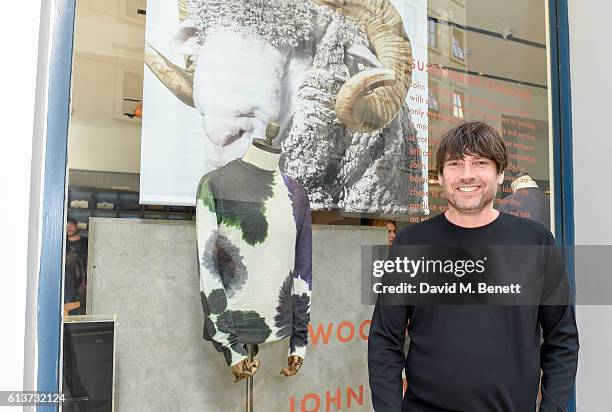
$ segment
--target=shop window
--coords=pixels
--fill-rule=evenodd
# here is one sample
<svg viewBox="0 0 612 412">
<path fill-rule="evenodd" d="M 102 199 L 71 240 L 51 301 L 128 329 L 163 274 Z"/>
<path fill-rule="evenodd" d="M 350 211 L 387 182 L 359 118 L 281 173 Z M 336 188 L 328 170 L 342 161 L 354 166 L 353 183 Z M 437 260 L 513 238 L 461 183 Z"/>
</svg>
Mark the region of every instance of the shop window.
<svg viewBox="0 0 612 412">
<path fill-rule="evenodd" d="M 254 138 L 263 138 L 269 121 L 282 124 L 275 142 L 283 149 L 278 169 L 302 185 L 301 200 L 310 207 L 312 223 L 313 302 L 335 302 L 340 295 L 347 303 L 329 312 L 324 305 L 312 311 L 312 341 L 338 353 L 344 370 L 305 368 L 299 372 L 310 387 L 280 392 L 277 384 L 263 385 L 257 394 L 265 410 L 306 409 L 321 400 L 339 375 L 356 371 L 356 381 L 367 382 L 367 371 L 351 348 L 367 343 L 367 327 L 372 311 L 355 296 L 347 295 L 346 285 L 362 282 L 359 266 L 363 245 L 388 244 L 398 230 L 442 213 L 447 206 L 432 158 L 440 135 L 463 120 L 483 119 L 501 132 L 512 151 L 513 168 L 530 174 L 546 194 L 552 182 L 549 154 L 546 50 L 471 31 L 465 24 L 490 30 L 490 15 L 505 15 L 522 31 L 533 33 L 533 41 L 547 42 L 544 3 L 440 1 L 429 15 L 426 0 L 394 1 L 410 41 L 414 64 L 406 97 L 388 121 L 375 125 L 374 130 L 356 131 L 341 122 L 334 109 L 341 80 L 382 65 L 368 33 L 354 19 L 338 19 L 311 29 L 314 16 L 324 23 L 336 14 L 309 15 L 308 7 L 290 7 L 308 0 L 230 1 L 170 0 L 77 0 L 72 103 L 75 110 L 69 124 L 67 213 L 89 245 L 74 247 L 82 262 L 71 272 L 73 297 L 67 315 L 116 316 L 116 352 L 115 401 L 117 410 L 145 409 L 174 410 L 178 398 L 183 409 L 236 410 L 242 405 L 224 359 L 209 342 L 202 341 L 203 314 L 198 273 L 208 262 L 196 262 L 198 247 L 227 247 L 225 257 L 232 272 L 233 292 L 246 291 L 248 282 L 280 261 L 293 263 L 294 243 L 275 239 L 274 259 L 261 259 L 256 248 L 266 244 L 271 228 L 294 229 L 296 223 L 291 204 L 259 208 L 249 215 L 202 195 L 210 209 L 220 204 L 228 214 L 218 219 L 237 236 L 196 238 L 196 191 L 203 177 L 244 157 Z M 263 184 L 248 184 L 237 178 L 235 196 L 247 193 L 258 200 L 278 192 Z M 266 363 L 263 374 L 285 366 L 286 346 L 265 344 L 266 359 L 283 359 L 283 365 Z M 345 381 L 342 400 L 363 399 L 363 408 L 370 409 L 367 395 Z M 261 303 L 260 292 L 276 294 L 267 300 L 287 299 L 285 284 L 251 290 Z M 274 317 L 253 313 L 247 319 L 276 327 Z M 164 385 L 177 389 L 171 398 L 158 389 Z M 254 231 L 236 232 L 254 221 Z M 275 4 L 279 9 L 245 10 Z M 218 320 L 229 314 L 219 307 Z M 294 47 L 299 53 L 277 53 Z M 378 116 L 364 116 L 370 125 Z M 336 44 L 334 39 L 348 39 L 347 44 Z M 303 43 L 313 47 L 301 53 Z M 240 240 L 251 235 L 248 246 Z"/>
</svg>

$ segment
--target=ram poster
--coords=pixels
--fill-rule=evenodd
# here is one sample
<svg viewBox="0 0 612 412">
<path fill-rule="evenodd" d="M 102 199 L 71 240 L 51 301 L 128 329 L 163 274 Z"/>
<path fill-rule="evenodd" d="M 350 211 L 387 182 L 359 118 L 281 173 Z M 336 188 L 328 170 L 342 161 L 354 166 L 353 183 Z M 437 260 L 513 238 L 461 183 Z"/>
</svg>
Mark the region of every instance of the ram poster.
<svg viewBox="0 0 612 412">
<path fill-rule="evenodd" d="M 141 161 L 141 202 L 145 204 L 194 205 L 196 187 L 202 175 L 243 155 L 254 137 L 263 137 L 267 122 L 273 121 L 281 125 L 276 141 L 284 148 L 279 169 L 302 183 L 308 192 L 312 210 L 381 214 L 426 213 L 427 173 L 427 142 L 427 72 L 414 67 L 427 65 L 427 9 L 425 0 L 360 1 L 252 0 L 213 1 L 209 0 L 149 0 L 147 6 Z"/>
</svg>

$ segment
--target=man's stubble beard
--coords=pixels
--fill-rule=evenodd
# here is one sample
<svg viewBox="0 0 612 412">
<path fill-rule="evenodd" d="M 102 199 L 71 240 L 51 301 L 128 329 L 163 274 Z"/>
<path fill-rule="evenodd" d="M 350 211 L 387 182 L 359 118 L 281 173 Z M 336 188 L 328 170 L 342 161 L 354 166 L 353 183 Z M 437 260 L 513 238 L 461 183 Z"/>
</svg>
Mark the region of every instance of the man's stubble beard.
<svg viewBox="0 0 612 412">
<path fill-rule="evenodd" d="M 479 213 L 483 210 L 488 206 L 494 202 L 496 196 L 497 190 L 497 184 L 489 190 L 485 192 L 482 197 L 481 202 L 477 205 L 473 207 L 469 208 L 464 208 L 459 206 L 454 200 L 454 195 L 447 197 L 445 196 L 448 203 L 461 213 L 468 215 L 474 215 Z M 453 192 L 451 187 L 451 189 L 451 195 Z M 446 193 L 446 190 L 443 192 Z"/>
</svg>

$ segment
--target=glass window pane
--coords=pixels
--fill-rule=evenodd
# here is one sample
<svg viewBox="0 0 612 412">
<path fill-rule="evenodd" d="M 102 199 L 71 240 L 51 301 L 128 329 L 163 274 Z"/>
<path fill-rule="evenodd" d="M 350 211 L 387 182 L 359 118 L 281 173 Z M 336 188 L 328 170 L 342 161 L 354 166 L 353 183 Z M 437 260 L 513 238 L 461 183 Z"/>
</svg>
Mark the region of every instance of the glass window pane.
<svg viewBox="0 0 612 412">
<path fill-rule="evenodd" d="M 429 47 L 436 49 L 437 49 L 438 45 L 437 44 L 437 24 L 433 19 L 429 19 L 428 22 L 428 43 Z"/>
<path fill-rule="evenodd" d="M 330 9 L 307 0 L 231 1 L 171 0 L 77 0 L 72 103 L 68 141 L 69 184 L 66 208 L 71 223 L 66 234 L 65 304 L 68 315 L 115 316 L 117 374 L 115 391 L 117 410 L 154 409 L 174 410 L 181 398 L 180 410 L 200 410 L 214 404 L 220 410 L 237 410 L 244 401 L 232 385 L 227 361 L 203 335 L 208 293 L 201 294 L 200 274 L 206 269 L 200 250 L 217 250 L 217 240 L 198 238 L 195 224 L 202 224 L 202 205 L 215 212 L 215 223 L 234 233 L 218 244 L 248 243 L 221 256 L 237 274 L 235 281 L 247 291 L 244 268 L 250 277 L 272 268 L 279 261 L 295 263 L 297 221 L 311 219 L 315 302 L 343 302 L 332 310 L 323 305 L 312 312 L 309 334 L 313 363 L 326 364 L 325 356 L 332 356 L 347 370 L 321 371 L 306 368 L 300 371 L 309 386 L 287 392 L 269 384 L 270 410 L 312 409 L 314 393 L 324 403 L 332 373 L 355 377 L 355 381 L 342 383 L 342 393 L 367 391 L 367 372 L 362 368 L 371 308 L 362 304 L 357 293 L 346 293 L 346 284 L 358 285 L 361 245 L 392 242 L 398 230 L 443 213 L 448 207 L 437 178 L 436 147 L 441 134 L 463 121 L 480 119 L 501 132 L 511 160 L 495 199 L 496 208 L 552 226 L 553 182 L 551 168 L 545 1 L 513 2 L 498 0 L 392 0 L 381 3 L 402 20 L 405 33 L 372 33 L 379 21 L 356 21 L 348 11 Z M 271 313 L 250 318 L 276 332 L 290 316 L 273 312 L 289 282 L 264 288 Z M 264 252 L 244 252 L 277 230 L 293 238 L 275 241 L 275 259 L 262 259 Z M 287 342 L 262 342 L 262 348 L 284 364 L 266 363 L 263 374 L 286 365 Z M 283 179 L 262 184 L 262 168 L 245 165 L 256 150 Z M 199 184 L 221 173 L 230 206 Z M 227 171 L 240 163 L 250 172 L 239 178 Z M 378 74 L 364 83 L 363 76 L 386 67 L 383 87 Z M 216 220 L 218 203 L 226 205 L 228 214 Z M 159 387 L 178 391 L 169 399 Z M 243 214 L 244 204 L 258 205 Z M 255 139 L 265 139 L 268 129 L 272 143 Z M 299 211 L 291 202 L 299 198 Z"/>
</svg>

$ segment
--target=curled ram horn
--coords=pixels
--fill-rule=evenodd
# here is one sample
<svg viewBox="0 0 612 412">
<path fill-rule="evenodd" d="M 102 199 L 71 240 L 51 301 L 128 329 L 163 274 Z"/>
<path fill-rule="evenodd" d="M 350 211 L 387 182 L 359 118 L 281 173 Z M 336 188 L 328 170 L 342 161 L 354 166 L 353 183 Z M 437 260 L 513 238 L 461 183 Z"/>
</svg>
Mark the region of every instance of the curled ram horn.
<svg viewBox="0 0 612 412">
<path fill-rule="evenodd" d="M 193 96 L 193 73 L 177 66 L 171 62 L 166 58 L 149 43 L 145 41 L 145 63 L 161 82 L 180 100 L 191 107 L 195 107 Z"/>
<path fill-rule="evenodd" d="M 341 88 L 336 99 L 336 114 L 340 121 L 349 129 L 360 132 L 371 132 L 381 129 L 394 119 L 404 102 L 411 83 L 412 55 L 410 42 L 405 32 L 400 14 L 388 0 L 312 0 L 317 3 L 340 11 L 360 21 L 365 26 L 371 46 L 383 67 L 365 70 L 351 77 Z"/>
<path fill-rule="evenodd" d="M 187 19 L 188 17 L 188 4 L 189 0 L 178 0 L 179 18 L 181 22 Z"/>
</svg>

